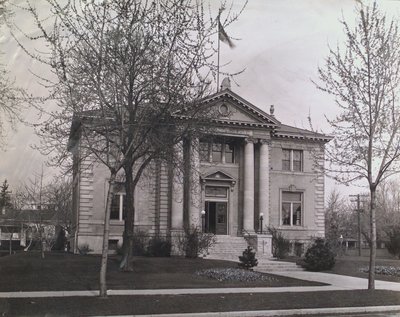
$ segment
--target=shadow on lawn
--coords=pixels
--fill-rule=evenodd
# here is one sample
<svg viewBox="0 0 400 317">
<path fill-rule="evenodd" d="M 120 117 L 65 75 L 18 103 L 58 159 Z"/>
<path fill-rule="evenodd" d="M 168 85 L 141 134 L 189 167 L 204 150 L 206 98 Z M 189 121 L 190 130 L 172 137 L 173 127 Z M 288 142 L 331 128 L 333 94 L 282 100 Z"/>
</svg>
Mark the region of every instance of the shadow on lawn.
<svg viewBox="0 0 400 317">
<path fill-rule="evenodd" d="M 214 268 L 238 267 L 237 263 L 227 261 L 196 259 L 189 259 L 178 257 L 163 258 L 147 257 L 134 257 L 134 271 L 129 273 L 119 271 L 119 257 L 111 256 L 109 260 L 107 280 L 109 289 L 194 288 L 231 287 L 270 287 L 323 285 L 324 284 L 275 276 L 267 281 L 242 282 L 230 281 L 223 282 L 196 275 L 196 271 L 205 269 Z M 56 290 L 87 290 L 98 289 L 98 282 L 100 263 L 100 256 L 88 255 L 84 256 L 64 253 L 47 253 L 45 259 L 40 259 L 40 253 L 28 252 L 0 258 L 0 272 L 2 279 L 0 286 L 0 291 L 33 291 Z"/>
</svg>

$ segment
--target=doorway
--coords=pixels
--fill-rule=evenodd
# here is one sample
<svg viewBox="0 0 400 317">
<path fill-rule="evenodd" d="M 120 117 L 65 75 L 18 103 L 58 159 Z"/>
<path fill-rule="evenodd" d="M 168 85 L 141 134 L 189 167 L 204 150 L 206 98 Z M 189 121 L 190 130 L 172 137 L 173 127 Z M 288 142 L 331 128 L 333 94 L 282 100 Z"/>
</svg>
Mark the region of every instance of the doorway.
<svg viewBox="0 0 400 317">
<path fill-rule="evenodd" d="M 207 201 L 205 203 L 205 231 L 209 233 L 220 235 L 227 235 L 227 202 Z"/>
</svg>

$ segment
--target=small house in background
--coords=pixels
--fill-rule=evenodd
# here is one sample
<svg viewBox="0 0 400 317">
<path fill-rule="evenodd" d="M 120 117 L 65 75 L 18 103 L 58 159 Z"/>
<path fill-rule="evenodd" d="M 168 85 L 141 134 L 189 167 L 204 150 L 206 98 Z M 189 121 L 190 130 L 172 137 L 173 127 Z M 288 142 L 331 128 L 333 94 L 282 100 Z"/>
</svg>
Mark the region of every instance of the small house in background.
<svg viewBox="0 0 400 317">
<path fill-rule="evenodd" d="M 269 226 L 274 227 L 293 243 L 293 249 L 298 250 L 305 243 L 316 237 L 324 237 L 324 176 L 316 167 L 315 157 L 319 158 L 318 164 L 324 164 L 324 145 L 331 140 L 329 136 L 284 124 L 277 118 L 274 106 L 270 106 L 270 113 L 265 112 L 232 91 L 229 85 L 223 85 L 221 90 L 207 99 L 219 116 L 211 121 L 215 126 L 214 132 L 198 138 L 188 139 L 176 146 L 176 151 L 181 153 L 187 163 L 183 173 L 162 162 L 154 162 L 135 190 L 135 230 L 151 236 L 160 236 L 172 239 L 187 226 L 196 226 L 207 232 L 215 234 L 220 245 L 225 244 L 239 248 L 238 255 L 243 250 L 240 241 L 246 245 L 246 238 L 251 237 L 259 253 L 271 255 L 271 237 L 266 233 Z M 105 167 L 89 158 L 83 159 L 80 155 L 81 140 L 78 133 L 71 133 L 74 146 L 73 197 L 73 231 L 70 237 L 76 253 L 80 246 L 88 246 L 96 253 L 100 253 L 102 246 L 105 207 L 108 188 L 108 173 Z M 122 243 L 125 202 L 124 175 L 120 175 L 120 182 L 115 188 L 112 202 L 110 222 L 110 246 L 115 248 Z M 72 122 L 72 130 L 80 124 Z"/>
<path fill-rule="evenodd" d="M 30 209 L 16 210 L 12 209 L 4 210 L 0 215 L 0 251 L 1 255 L 13 253 L 17 251 L 27 251 L 35 249 L 39 250 L 40 248 L 41 238 L 43 242 L 45 251 L 50 251 L 55 243 L 57 238 L 58 233 L 61 227 L 57 226 L 57 222 L 55 218 L 55 213 L 50 209 L 43 209 L 43 210 L 35 208 L 36 209 Z"/>
</svg>

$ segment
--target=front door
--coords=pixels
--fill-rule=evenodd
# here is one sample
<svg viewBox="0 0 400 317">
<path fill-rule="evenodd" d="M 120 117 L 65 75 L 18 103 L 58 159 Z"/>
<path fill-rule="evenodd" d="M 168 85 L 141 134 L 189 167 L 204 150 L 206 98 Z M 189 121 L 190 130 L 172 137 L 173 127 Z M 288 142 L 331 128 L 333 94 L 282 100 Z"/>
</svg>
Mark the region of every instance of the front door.
<svg viewBox="0 0 400 317">
<path fill-rule="evenodd" d="M 211 233 L 219 235 L 227 235 L 227 202 L 206 201 L 205 210 L 206 211 L 205 218 L 205 231 Z"/>
</svg>

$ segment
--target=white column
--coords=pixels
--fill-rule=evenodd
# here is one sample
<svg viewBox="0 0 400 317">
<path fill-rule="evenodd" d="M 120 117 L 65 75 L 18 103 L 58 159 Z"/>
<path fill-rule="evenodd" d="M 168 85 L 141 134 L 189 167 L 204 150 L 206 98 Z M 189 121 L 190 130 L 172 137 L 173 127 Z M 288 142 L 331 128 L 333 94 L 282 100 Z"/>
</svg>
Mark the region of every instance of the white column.
<svg viewBox="0 0 400 317">
<path fill-rule="evenodd" d="M 191 142 L 190 151 L 191 162 L 190 163 L 190 178 L 191 176 L 190 185 L 190 193 L 189 216 L 189 224 L 192 226 L 196 226 L 201 228 L 201 219 L 200 215 L 201 197 L 200 174 L 200 167 L 199 144 L 199 138 L 193 138 Z"/>
<path fill-rule="evenodd" d="M 178 166 L 174 168 L 172 184 L 172 193 L 171 216 L 171 230 L 183 229 L 183 167 L 181 168 L 179 167 L 183 166 L 183 143 L 181 142 L 175 146 L 175 152 L 177 164 Z"/>
<path fill-rule="evenodd" d="M 243 228 L 248 232 L 254 232 L 254 140 L 250 138 L 245 139 L 244 156 L 244 187 L 243 224 Z"/>
<path fill-rule="evenodd" d="M 260 140 L 260 154 L 259 187 L 259 213 L 264 215 L 263 218 L 263 232 L 265 232 L 264 228 L 269 225 L 269 141 L 265 140 Z"/>
</svg>

